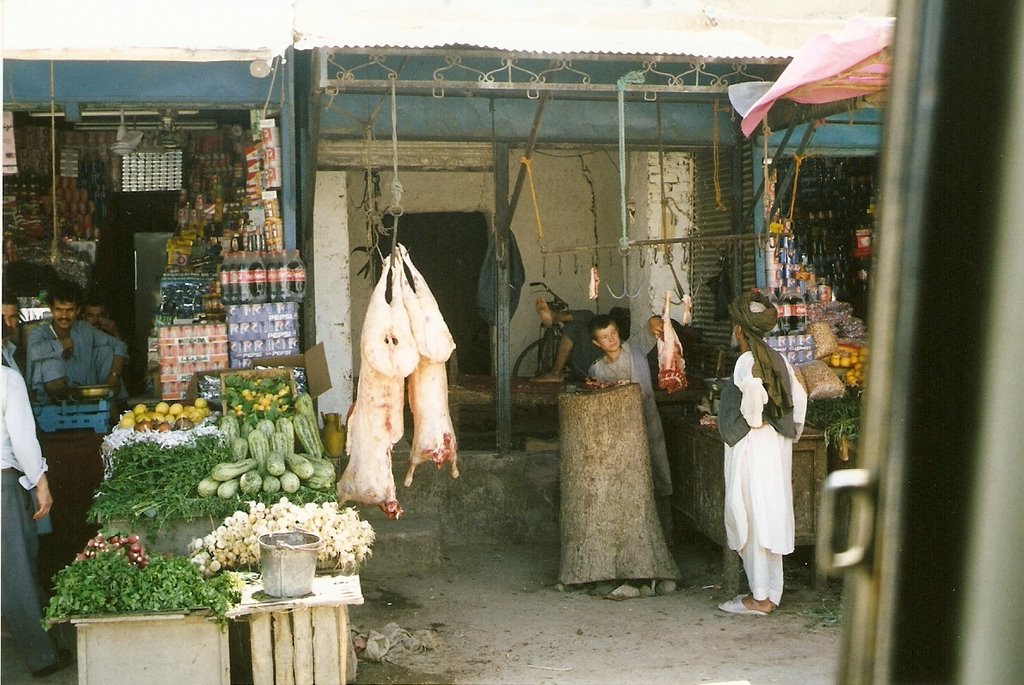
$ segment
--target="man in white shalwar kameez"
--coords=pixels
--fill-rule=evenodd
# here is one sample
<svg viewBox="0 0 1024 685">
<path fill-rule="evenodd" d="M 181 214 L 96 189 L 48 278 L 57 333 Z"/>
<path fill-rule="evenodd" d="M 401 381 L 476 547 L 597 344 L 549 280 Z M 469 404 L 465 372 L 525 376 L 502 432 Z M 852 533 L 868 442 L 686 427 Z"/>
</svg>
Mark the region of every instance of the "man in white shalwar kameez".
<svg viewBox="0 0 1024 685">
<path fill-rule="evenodd" d="M 767 615 L 779 605 L 783 590 L 783 556 L 794 550 L 794 522 L 791 472 L 793 443 L 802 435 L 808 397 L 785 358 L 765 345 L 763 336 L 774 327 L 777 313 L 766 297 L 755 290 L 739 296 L 730 306 L 734 337 L 741 352 L 730 381 L 724 384 L 718 420 L 720 432 L 726 444 L 724 451 L 725 492 L 725 522 L 728 545 L 740 553 L 751 591 L 718 606 L 730 614 Z"/>
</svg>

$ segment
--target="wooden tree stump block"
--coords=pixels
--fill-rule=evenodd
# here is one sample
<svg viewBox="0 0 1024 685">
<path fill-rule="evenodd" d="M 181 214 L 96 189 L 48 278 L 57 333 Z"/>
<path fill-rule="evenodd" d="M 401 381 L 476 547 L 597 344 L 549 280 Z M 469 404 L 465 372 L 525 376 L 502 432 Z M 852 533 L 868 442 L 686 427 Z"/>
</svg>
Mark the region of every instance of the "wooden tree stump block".
<svg viewBox="0 0 1024 685">
<path fill-rule="evenodd" d="M 592 392 L 559 394 L 561 526 L 561 550 L 560 581 L 565 584 L 580 584 L 599 581 L 635 579 L 680 579 L 679 570 L 667 547 L 656 509 L 640 388 L 635 383 Z"/>
</svg>

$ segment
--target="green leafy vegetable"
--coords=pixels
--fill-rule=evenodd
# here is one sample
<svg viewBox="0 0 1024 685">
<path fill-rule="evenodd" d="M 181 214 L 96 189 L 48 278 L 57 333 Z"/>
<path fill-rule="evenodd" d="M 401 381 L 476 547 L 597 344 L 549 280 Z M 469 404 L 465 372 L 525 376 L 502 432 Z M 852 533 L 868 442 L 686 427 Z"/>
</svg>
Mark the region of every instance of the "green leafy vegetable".
<svg viewBox="0 0 1024 685">
<path fill-rule="evenodd" d="M 77 615 L 145 613 L 207 609 L 217 618 L 221 626 L 226 628 L 226 611 L 240 600 L 242 583 L 237 574 L 225 573 L 205 580 L 198 566 L 182 556 L 153 557 L 144 569 L 128 563 L 124 555 L 105 550 L 92 558 L 74 562 L 55 575 L 55 590 L 45 611 L 45 622 L 50 623 Z"/>
<path fill-rule="evenodd" d="M 860 399 L 856 397 L 845 397 L 837 399 L 819 400 L 808 403 L 806 422 L 818 428 L 823 431 L 826 446 L 843 438 L 850 440 L 856 439 L 859 434 L 860 408 Z"/>
<path fill-rule="evenodd" d="M 137 442 L 124 445 L 112 453 L 113 476 L 102 482 L 95 492 L 93 504 L 88 513 L 89 519 L 102 525 L 110 521 L 125 520 L 134 526 L 141 525 L 152 530 L 169 520 L 208 516 L 222 518 L 244 507 L 244 502 L 250 500 L 273 504 L 280 495 L 262 492 L 226 498 L 201 496 L 197 487 L 218 463 L 233 461 L 230 450 L 218 436 L 200 436 L 193 443 L 164 448 L 155 443 Z M 337 498 L 334 491 L 324 492 L 302 487 L 290 497 L 298 503 L 333 501 Z"/>
</svg>

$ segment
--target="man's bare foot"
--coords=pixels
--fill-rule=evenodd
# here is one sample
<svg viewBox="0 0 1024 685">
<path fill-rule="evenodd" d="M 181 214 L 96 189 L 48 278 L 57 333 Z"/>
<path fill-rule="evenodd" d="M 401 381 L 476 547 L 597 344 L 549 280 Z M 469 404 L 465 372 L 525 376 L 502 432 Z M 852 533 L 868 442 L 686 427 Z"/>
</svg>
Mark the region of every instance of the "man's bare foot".
<svg viewBox="0 0 1024 685">
<path fill-rule="evenodd" d="M 542 324 L 545 327 L 551 327 L 554 322 L 554 316 L 550 309 L 546 300 L 542 297 L 538 297 L 535 304 L 535 307 Z"/>
<path fill-rule="evenodd" d="M 749 609 L 770 613 L 776 608 L 776 605 L 767 599 L 763 600 L 756 600 L 751 594 L 747 594 L 742 601 L 744 606 Z"/>
<path fill-rule="evenodd" d="M 552 373 L 543 374 L 539 376 L 534 377 L 533 380 L 537 382 L 561 382 L 564 380 L 561 373 L 557 373 L 551 372 Z"/>
</svg>

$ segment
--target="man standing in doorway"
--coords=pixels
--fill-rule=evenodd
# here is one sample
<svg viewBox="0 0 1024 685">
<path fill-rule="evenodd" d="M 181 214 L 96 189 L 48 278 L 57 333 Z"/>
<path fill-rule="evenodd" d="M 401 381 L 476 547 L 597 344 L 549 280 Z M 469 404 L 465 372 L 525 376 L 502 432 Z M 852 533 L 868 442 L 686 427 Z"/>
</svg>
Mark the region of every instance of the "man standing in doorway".
<svg viewBox="0 0 1024 685">
<path fill-rule="evenodd" d="M 728 545 L 742 557 L 750 591 L 718 606 L 727 613 L 763 616 L 774 610 L 780 603 L 783 590 L 783 556 L 794 550 L 794 520 L 791 472 L 793 444 L 802 434 L 807 404 L 807 395 L 786 359 L 765 344 L 763 337 L 774 328 L 778 313 L 767 297 L 755 290 L 737 296 L 729 306 L 734 341 L 740 352 L 731 379 L 724 384 L 718 418 L 719 431 L 724 441 L 725 499 L 725 522 Z"/>
</svg>

